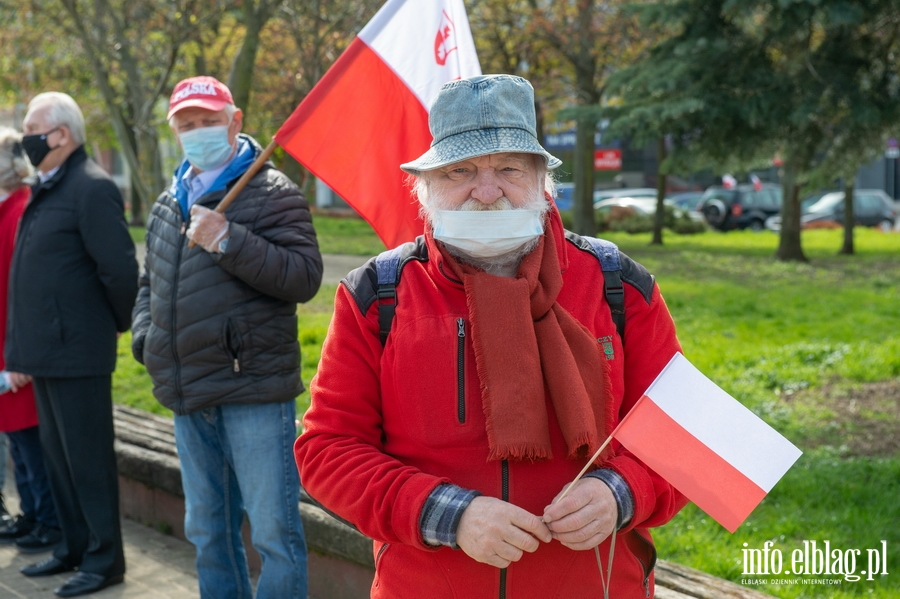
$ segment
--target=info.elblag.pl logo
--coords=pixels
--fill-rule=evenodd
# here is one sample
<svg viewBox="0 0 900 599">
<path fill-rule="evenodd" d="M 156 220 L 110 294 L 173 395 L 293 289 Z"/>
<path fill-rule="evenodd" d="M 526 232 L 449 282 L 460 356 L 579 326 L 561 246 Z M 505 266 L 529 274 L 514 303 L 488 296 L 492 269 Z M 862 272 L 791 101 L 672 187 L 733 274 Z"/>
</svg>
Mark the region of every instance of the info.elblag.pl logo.
<svg viewBox="0 0 900 599">
<path fill-rule="evenodd" d="M 873 581 L 887 575 L 887 540 L 881 540 L 881 547 L 862 549 L 853 548 L 845 549 L 832 547 L 830 541 L 802 540 L 802 546 L 792 550 L 787 559 L 780 548 L 775 548 L 774 541 L 766 541 L 761 548 L 750 548 L 747 543 L 743 543 L 742 555 L 743 559 L 743 576 L 791 576 L 795 578 L 743 578 L 740 583 L 749 585 L 780 584 L 818 584 L 835 585 L 844 582 L 856 582 L 862 580 Z"/>
</svg>

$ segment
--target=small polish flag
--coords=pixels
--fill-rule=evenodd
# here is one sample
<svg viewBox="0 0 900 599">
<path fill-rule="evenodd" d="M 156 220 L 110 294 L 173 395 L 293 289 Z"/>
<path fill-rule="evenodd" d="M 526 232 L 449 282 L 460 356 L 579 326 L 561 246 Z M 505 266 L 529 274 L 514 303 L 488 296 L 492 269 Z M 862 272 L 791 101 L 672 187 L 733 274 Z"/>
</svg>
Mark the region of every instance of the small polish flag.
<svg viewBox="0 0 900 599">
<path fill-rule="evenodd" d="M 761 191 L 762 189 L 762 183 L 758 176 L 754 174 L 750 174 L 750 178 L 753 185 L 753 189 L 756 191 Z"/>
<path fill-rule="evenodd" d="M 737 184 L 737 180 L 733 176 L 729 174 L 722 175 L 722 184 L 725 189 L 734 189 Z"/>
<path fill-rule="evenodd" d="M 676 354 L 613 433 L 613 437 L 724 527 L 733 533 L 801 455 L 801 451 L 748 409 L 708 379 L 681 354 Z"/>
<path fill-rule="evenodd" d="M 462 0 L 388 0 L 294 112 L 275 135 L 275 141 L 342 197 L 368 221 L 388 248 L 410 240 L 424 232 L 416 201 L 412 196 L 399 165 L 417 158 L 429 148 L 432 139 L 428 124 L 429 110 L 443 83 L 482 74 Z"/>
</svg>

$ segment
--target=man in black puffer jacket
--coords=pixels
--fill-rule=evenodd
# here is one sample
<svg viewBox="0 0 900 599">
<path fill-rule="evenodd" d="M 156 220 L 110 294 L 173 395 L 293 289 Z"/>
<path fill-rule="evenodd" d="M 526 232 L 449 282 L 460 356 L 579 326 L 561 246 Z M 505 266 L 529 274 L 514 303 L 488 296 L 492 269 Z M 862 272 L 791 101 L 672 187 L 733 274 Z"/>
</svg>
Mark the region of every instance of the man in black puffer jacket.
<svg viewBox="0 0 900 599">
<path fill-rule="evenodd" d="M 178 83 L 170 100 L 169 121 L 187 157 L 176 171 L 171 186 L 156 199 L 147 226 L 145 267 L 133 316 L 133 354 L 151 373 L 156 399 L 175 412 L 175 430 L 186 502 L 185 535 L 196 546 L 201 598 L 252 596 L 240 531 L 244 510 L 250 519 L 253 544 L 264 560 L 257 588 L 257 599 L 307 597 L 306 550 L 298 509 L 300 481 L 291 455 L 295 435 L 295 398 L 302 390 L 296 304 L 313 298 L 321 282 L 322 263 L 308 206 L 298 186 L 267 162 L 223 214 L 212 210 L 262 151 L 253 139 L 240 133 L 242 117 L 225 85 L 210 77 L 195 77 Z"/>
</svg>

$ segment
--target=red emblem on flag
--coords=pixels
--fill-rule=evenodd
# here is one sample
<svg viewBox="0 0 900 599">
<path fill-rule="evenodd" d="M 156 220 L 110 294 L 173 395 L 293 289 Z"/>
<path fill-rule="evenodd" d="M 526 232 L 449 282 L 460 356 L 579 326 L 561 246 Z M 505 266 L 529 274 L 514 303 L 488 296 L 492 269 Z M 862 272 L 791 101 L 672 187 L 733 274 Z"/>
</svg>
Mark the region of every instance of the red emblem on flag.
<svg viewBox="0 0 900 599">
<path fill-rule="evenodd" d="M 442 11 L 442 18 L 441 23 L 435 38 L 434 50 L 436 63 L 441 66 L 445 65 L 449 54 L 457 49 L 455 34 L 455 29 L 452 22 L 445 11 Z"/>
</svg>

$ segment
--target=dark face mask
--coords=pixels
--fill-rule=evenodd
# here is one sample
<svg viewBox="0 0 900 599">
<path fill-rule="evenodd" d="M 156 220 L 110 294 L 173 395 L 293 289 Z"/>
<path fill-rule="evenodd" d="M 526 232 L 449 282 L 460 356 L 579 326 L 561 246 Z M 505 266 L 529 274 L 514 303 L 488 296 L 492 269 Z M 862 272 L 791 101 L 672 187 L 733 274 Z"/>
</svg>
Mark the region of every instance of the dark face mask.
<svg viewBox="0 0 900 599">
<path fill-rule="evenodd" d="M 47 140 L 48 135 L 60 128 L 58 126 L 43 134 L 27 135 L 23 136 L 21 144 L 31 163 L 35 167 L 39 166 L 50 152 L 55 148 L 51 148 Z"/>
</svg>

